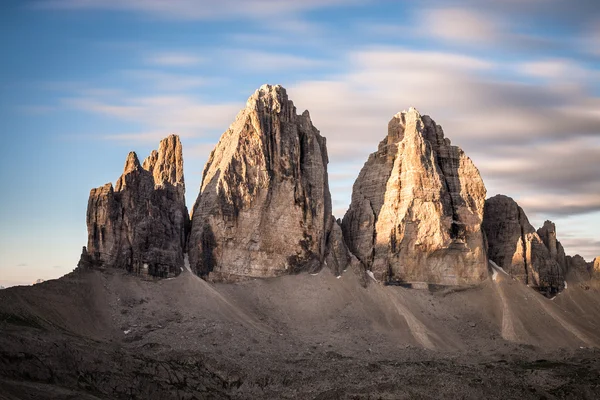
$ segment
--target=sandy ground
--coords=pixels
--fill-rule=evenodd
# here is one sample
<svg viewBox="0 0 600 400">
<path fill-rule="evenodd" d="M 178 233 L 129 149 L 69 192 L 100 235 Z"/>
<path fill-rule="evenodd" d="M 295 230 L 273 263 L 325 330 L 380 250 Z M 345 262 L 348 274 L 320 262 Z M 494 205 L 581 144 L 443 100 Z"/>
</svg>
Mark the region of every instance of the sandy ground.
<svg viewBox="0 0 600 400">
<path fill-rule="evenodd" d="M 576 281 L 569 282 L 568 289 L 551 300 L 498 271 L 488 281 L 473 287 L 431 291 L 380 285 L 350 271 L 337 278 L 326 269 L 315 275 L 306 274 L 232 284 L 209 284 L 187 271 L 172 280 L 145 280 L 114 270 L 77 272 L 58 280 L 0 291 L 0 399 L 157 399 L 250 398 L 355 399 L 449 398 L 600 399 L 600 290 Z"/>
</svg>

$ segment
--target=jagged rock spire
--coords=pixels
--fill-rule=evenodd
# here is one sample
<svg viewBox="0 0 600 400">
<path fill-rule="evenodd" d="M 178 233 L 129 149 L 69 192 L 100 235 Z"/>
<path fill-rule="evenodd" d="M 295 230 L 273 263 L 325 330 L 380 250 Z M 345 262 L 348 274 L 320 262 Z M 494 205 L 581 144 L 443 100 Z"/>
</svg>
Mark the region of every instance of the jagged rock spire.
<svg viewBox="0 0 600 400">
<path fill-rule="evenodd" d="M 189 218 L 185 204 L 183 180 L 183 165 L 181 144 L 177 136 L 172 135 L 162 141 L 158 151 L 153 151 L 142 167 L 135 152 L 130 152 L 127 157 L 123 173 L 117 181 L 115 188 L 109 183 L 99 188 L 91 190 L 87 210 L 88 244 L 82 254 L 80 267 L 95 267 L 99 266 L 121 268 L 137 273 L 163 277 L 178 274 L 183 266 L 183 254 L 185 243 L 185 236 Z"/>
<path fill-rule="evenodd" d="M 487 277 L 487 263 L 484 237 L 480 228 L 486 191 L 478 170 L 460 148 L 450 145 L 441 128 L 429 116 L 422 116 L 413 107 L 394 115 L 388 125 L 388 134 L 379 145 L 377 152 L 370 155 L 353 187 L 352 202 L 342 222 L 344 237 L 350 249 L 379 280 L 389 282 L 422 282 L 449 285 L 478 282 Z"/>
<path fill-rule="evenodd" d="M 564 286 L 565 275 L 566 271 L 557 261 L 559 249 L 556 238 L 554 225 L 549 222 L 540 230 L 546 239 L 548 247 L 530 223 L 522 208 L 511 198 L 502 195 L 496 195 L 486 201 L 483 226 L 487 237 L 489 258 L 511 275 L 522 282 L 545 292 L 554 293 L 561 290 Z"/>
<path fill-rule="evenodd" d="M 192 226 L 189 242 L 189 253 L 191 265 L 198 274 L 226 280 L 242 277 L 266 277 L 320 268 L 325 258 L 327 236 L 331 226 L 331 202 L 328 184 L 327 169 L 328 160 L 325 140 L 312 124 L 308 112 L 298 115 L 284 88 L 278 85 L 262 85 L 248 100 L 245 107 L 237 116 L 235 121 L 221 137 L 219 142 L 212 152 L 204 169 L 200 193 L 193 209 Z"/>
</svg>

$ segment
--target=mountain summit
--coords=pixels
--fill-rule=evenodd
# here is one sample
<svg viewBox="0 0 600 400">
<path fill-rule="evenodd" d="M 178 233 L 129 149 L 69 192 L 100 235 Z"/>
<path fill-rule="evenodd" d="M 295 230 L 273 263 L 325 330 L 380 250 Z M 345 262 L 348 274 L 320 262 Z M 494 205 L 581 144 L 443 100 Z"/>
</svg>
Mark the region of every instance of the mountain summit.
<svg viewBox="0 0 600 400">
<path fill-rule="evenodd" d="M 414 108 L 395 114 L 388 125 L 388 133 L 375 153 L 370 155 L 353 187 L 352 202 L 343 219 L 344 237 L 350 249 L 379 280 L 390 283 L 419 283 L 451 285 L 474 283 L 484 280 L 487 276 L 486 244 L 481 227 L 486 190 L 478 170 L 459 147 L 451 145 L 440 126 L 428 116 L 423 116 Z"/>
<path fill-rule="evenodd" d="M 325 139 L 312 124 L 308 111 L 298 115 L 284 88 L 278 85 L 263 85 L 248 100 L 245 108 L 237 116 L 235 121 L 221 137 L 204 168 L 201 190 L 193 209 L 191 231 L 188 244 L 191 267 L 197 274 L 217 280 L 233 280 L 239 277 L 269 277 L 296 272 L 319 270 L 326 256 L 326 240 L 331 227 L 331 201 L 328 183 L 327 167 L 328 159 Z"/>
</svg>

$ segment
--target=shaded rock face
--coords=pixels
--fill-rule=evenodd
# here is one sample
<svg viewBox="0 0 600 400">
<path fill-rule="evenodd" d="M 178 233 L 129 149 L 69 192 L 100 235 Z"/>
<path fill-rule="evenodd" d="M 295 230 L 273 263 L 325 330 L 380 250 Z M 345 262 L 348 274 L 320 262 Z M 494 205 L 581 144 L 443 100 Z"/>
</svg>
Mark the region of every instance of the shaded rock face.
<svg viewBox="0 0 600 400">
<path fill-rule="evenodd" d="M 214 280 L 234 280 L 240 277 L 270 277 L 320 268 L 326 254 L 326 242 L 331 226 L 331 202 L 328 184 L 327 167 L 328 159 L 325 140 L 313 125 L 307 110 L 301 115 L 296 115 L 296 109 L 281 86 L 264 85 L 249 98 L 245 108 L 237 116 L 235 121 L 221 137 L 204 168 L 201 190 L 193 209 L 192 226 L 188 243 L 190 264 L 196 273 Z"/>
<path fill-rule="evenodd" d="M 524 283 L 544 292 L 555 293 L 564 287 L 565 270 L 559 264 L 557 260 L 561 255 L 556 239 L 556 233 L 553 224 L 546 224 L 542 230 L 550 246 L 548 247 L 529 222 L 524 212 L 512 198 L 502 195 L 497 195 L 485 201 L 485 208 L 483 226 L 488 242 L 488 255 L 490 259 L 512 276 Z"/>
<path fill-rule="evenodd" d="M 576 276 L 581 279 L 587 280 L 591 277 L 593 273 L 592 269 L 588 263 L 587 263 L 583 257 L 578 254 L 574 256 L 567 256 L 567 264 L 569 272 L 571 272 Z"/>
<path fill-rule="evenodd" d="M 327 241 L 326 258 L 325 263 L 334 274 L 338 276 L 348 268 L 348 266 L 354 263 L 358 265 L 359 263 L 355 256 L 349 250 L 345 243 L 340 222 L 336 221 L 332 215 L 331 229 L 328 236 Z"/>
<path fill-rule="evenodd" d="M 459 147 L 452 146 L 440 126 L 427 116 L 421 116 L 414 108 L 394 115 L 388 126 L 388 135 L 379 145 L 377 152 L 370 155 L 353 187 L 352 202 L 342 221 L 343 236 L 350 250 L 374 275 L 377 280 L 387 282 L 423 282 L 447 285 L 465 284 L 479 282 L 488 276 L 485 238 L 481 229 L 486 190 L 477 168 Z"/>
<path fill-rule="evenodd" d="M 542 240 L 544 244 L 549 251 L 552 258 L 556 260 L 562 272 L 566 272 L 568 268 L 567 261 L 567 257 L 564 249 L 560 242 L 557 238 L 556 228 L 554 223 L 550 221 L 545 221 L 543 226 L 537 230 L 537 233 Z"/>
<path fill-rule="evenodd" d="M 183 251 L 185 243 L 186 228 L 189 220 L 184 198 L 185 192 L 183 169 L 182 147 L 178 136 L 172 135 L 160 142 L 159 150 L 154 152 L 145 160 L 143 168 L 134 152 L 129 153 L 123 173 L 114 187 L 109 183 L 101 187 L 91 190 L 87 210 L 88 245 L 84 247 L 79 266 L 84 267 L 104 266 L 124 269 L 130 272 L 162 277 L 178 274 L 183 266 Z"/>
</svg>

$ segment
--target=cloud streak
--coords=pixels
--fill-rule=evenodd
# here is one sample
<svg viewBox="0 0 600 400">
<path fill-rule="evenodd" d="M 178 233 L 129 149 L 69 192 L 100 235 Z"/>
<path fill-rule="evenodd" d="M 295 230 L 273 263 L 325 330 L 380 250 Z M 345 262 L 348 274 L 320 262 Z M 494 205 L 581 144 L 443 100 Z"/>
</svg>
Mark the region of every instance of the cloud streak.
<svg viewBox="0 0 600 400">
<path fill-rule="evenodd" d="M 523 71 L 515 65 L 498 64 L 481 59 L 447 53 L 418 51 L 394 48 L 382 49 L 364 49 L 349 56 L 350 73 L 318 81 L 301 82 L 290 88 L 290 95 L 299 107 L 309 108 L 315 124 L 327 137 L 332 166 L 346 161 L 359 167 L 386 133 L 386 123 L 395 113 L 412 105 L 437 120 L 453 143 L 460 145 L 474 160 L 492 193 L 520 194 L 527 210 L 558 216 L 600 210 L 600 177 L 596 172 L 600 170 L 600 112 L 600 99 L 592 94 L 585 85 L 572 82 L 569 76 L 563 76 L 551 68 L 552 79 L 537 82 L 524 81 Z M 593 74 L 582 65 L 572 64 L 571 68 Z M 349 193 L 337 192 L 338 198 L 349 198 Z"/>
<path fill-rule="evenodd" d="M 211 19 L 256 18 L 272 17 L 278 15 L 288 15 L 319 8 L 330 7 L 343 4 L 355 4 L 361 2 L 354 0 L 314 0 L 292 1 L 268 0 L 173 0 L 167 1 L 159 0 L 45 0 L 36 2 L 36 7 L 46 9 L 79 10 L 108 10 L 139 13 L 162 19 L 204 20 Z"/>
</svg>

